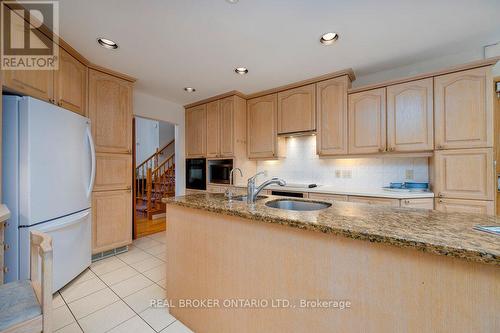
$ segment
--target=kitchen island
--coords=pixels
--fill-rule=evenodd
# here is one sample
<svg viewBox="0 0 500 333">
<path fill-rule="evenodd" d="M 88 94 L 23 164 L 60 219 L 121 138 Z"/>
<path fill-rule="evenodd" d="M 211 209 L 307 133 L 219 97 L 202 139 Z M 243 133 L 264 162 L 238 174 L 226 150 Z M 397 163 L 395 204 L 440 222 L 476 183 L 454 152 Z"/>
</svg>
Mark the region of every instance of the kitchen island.
<svg viewBox="0 0 500 333">
<path fill-rule="evenodd" d="M 428 210 L 384 207 L 344 202 L 333 202 L 331 207 L 319 211 L 299 212 L 266 207 L 266 203 L 280 198 L 271 196 L 252 205 L 236 201 L 228 202 L 222 194 L 200 194 L 167 199 L 167 295 L 172 304 L 170 312 L 196 332 L 344 332 L 353 331 L 408 332 L 492 332 L 500 329 L 500 237 L 471 229 L 476 225 L 500 225 L 500 221 L 495 217 L 457 213 L 445 213 Z M 193 302 L 186 305 L 185 300 Z"/>
</svg>

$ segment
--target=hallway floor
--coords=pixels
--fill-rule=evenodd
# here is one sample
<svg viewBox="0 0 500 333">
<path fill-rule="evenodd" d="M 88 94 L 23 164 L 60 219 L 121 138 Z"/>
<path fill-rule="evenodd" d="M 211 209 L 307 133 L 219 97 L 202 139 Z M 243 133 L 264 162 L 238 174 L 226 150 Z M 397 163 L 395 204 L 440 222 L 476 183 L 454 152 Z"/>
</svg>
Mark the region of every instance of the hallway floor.
<svg viewBox="0 0 500 333">
<path fill-rule="evenodd" d="M 150 305 L 152 299 L 165 299 L 165 233 L 161 232 L 135 240 L 129 251 L 94 263 L 68 285 L 54 295 L 53 312 L 54 332 L 61 333 L 102 333 L 106 332 L 119 333 L 186 333 L 193 332 L 171 315 L 166 308 L 155 308 Z"/>
</svg>

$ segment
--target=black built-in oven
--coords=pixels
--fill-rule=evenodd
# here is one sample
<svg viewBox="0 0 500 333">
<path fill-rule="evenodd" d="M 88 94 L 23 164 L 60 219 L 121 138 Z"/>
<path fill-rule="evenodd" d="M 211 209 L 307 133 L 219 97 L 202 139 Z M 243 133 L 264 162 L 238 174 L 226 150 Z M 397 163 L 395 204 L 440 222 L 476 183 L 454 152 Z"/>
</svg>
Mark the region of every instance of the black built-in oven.
<svg viewBox="0 0 500 333">
<path fill-rule="evenodd" d="M 194 158 L 192 159 L 186 159 L 186 188 L 189 189 L 202 190 L 206 190 L 206 158 Z"/>
</svg>

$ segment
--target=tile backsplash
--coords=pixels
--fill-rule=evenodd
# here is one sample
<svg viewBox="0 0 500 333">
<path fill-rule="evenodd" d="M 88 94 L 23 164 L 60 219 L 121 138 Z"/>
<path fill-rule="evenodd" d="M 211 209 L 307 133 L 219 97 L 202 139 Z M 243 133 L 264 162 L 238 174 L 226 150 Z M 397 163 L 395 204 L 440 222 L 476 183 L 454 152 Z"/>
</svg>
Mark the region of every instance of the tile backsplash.
<svg viewBox="0 0 500 333">
<path fill-rule="evenodd" d="M 427 182 L 429 178 L 428 171 L 428 158 L 424 157 L 412 158 L 405 157 L 397 158 L 378 157 L 343 159 L 320 158 L 316 153 L 316 138 L 312 136 L 286 138 L 287 149 L 286 158 L 278 160 L 262 161 L 257 162 L 257 171 L 267 171 L 267 177 L 279 177 L 284 179 L 289 183 L 312 183 L 335 186 L 341 189 L 378 189 L 389 184 L 390 182 L 409 181 L 409 180 Z"/>
</svg>

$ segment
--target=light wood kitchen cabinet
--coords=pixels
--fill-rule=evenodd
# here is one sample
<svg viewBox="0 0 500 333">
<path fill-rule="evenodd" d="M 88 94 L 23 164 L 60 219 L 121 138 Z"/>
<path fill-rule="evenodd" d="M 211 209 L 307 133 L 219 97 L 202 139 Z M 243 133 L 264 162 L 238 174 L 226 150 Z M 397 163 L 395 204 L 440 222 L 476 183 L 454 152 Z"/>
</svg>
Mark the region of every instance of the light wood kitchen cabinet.
<svg viewBox="0 0 500 333">
<path fill-rule="evenodd" d="M 399 199 L 387 198 L 375 197 L 353 196 L 349 196 L 348 199 L 349 202 L 363 203 L 373 205 L 382 205 L 395 207 L 399 207 L 400 205 Z"/>
<path fill-rule="evenodd" d="M 98 152 L 123 153 L 131 153 L 132 137 L 132 83 L 108 74 L 92 69 L 89 72 L 89 117 L 92 123 L 92 132 L 97 153 Z"/>
<path fill-rule="evenodd" d="M 132 199 L 131 190 L 120 190 L 114 191 L 94 192 L 92 200 L 93 220 L 93 225 L 92 229 L 93 235 L 93 253 L 97 253 L 105 251 L 130 244 L 132 240 Z"/>
<path fill-rule="evenodd" d="M 283 152 L 283 147 L 282 142 L 277 136 L 277 93 L 247 100 L 247 142 L 248 158 L 258 159 L 271 158 L 278 158 Z"/>
<path fill-rule="evenodd" d="M 54 71 L 48 70 L 39 70 L 41 71 L 33 70 L 6 70 L 4 73 L 4 81 L 3 83 L 7 88 L 24 95 L 30 96 L 53 103 L 54 99 L 53 85 L 54 79 Z"/>
<path fill-rule="evenodd" d="M 408 152 L 409 151 L 429 151 L 434 149 L 433 132 L 434 132 L 433 121 L 433 78 L 426 79 L 404 83 L 387 87 L 387 150 L 391 152 L 396 151 Z"/>
<path fill-rule="evenodd" d="M 132 181 L 132 154 L 97 153 L 96 156 L 96 172 L 94 190 L 95 191 L 127 189 L 131 189 Z"/>
<path fill-rule="evenodd" d="M 432 198 L 416 198 L 414 199 L 401 199 L 401 207 L 408 208 L 413 208 L 430 209 L 434 209 L 434 199 Z"/>
<path fill-rule="evenodd" d="M 220 102 L 221 101 L 217 100 L 206 104 L 206 126 L 207 130 L 206 147 L 206 157 L 219 157 L 220 153 Z"/>
<path fill-rule="evenodd" d="M 475 149 L 445 150 L 436 151 L 434 158 L 434 191 L 438 197 L 443 198 L 471 199 L 478 200 L 494 200 L 494 193 L 496 181 L 493 164 L 493 148 L 479 148 Z"/>
<path fill-rule="evenodd" d="M 317 134 L 316 138 L 317 152 L 320 155 L 344 155 L 348 153 L 348 111 L 347 90 L 350 86 L 350 80 L 347 75 L 342 77 L 332 79 L 316 83 L 317 126 Z"/>
<path fill-rule="evenodd" d="M 351 94 L 348 96 L 349 122 L 349 153 L 353 154 L 377 153 L 386 151 L 386 88 L 382 88 Z"/>
<path fill-rule="evenodd" d="M 314 193 L 310 192 L 308 196 L 309 199 L 318 200 L 338 201 L 344 201 L 342 202 L 348 201 L 348 196 L 346 195 L 333 194 L 319 193 Z"/>
<path fill-rule="evenodd" d="M 59 49 L 59 68 L 54 77 L 54 94 L 57 105 L 82 115 L 86 117 L 87 87 L 87 67 L 61 48 Z"/>
<path fill-rule="evenodd" d="M 206 104 L 205 104 L 187 109 L 185 114 L 186 118 L 186 157 L 206 157 L 206 133 L 207 127 L 206 108 Z"/>
<path fill-rule="evenodd" d="M 493 112 L 492 108 L 493 102 L 491 67 L 483 67 L 434 77 L 435 119 L 435 143 L 436 149 L 444 149 L 493 147 Z"/>
<path fill-rule="evenodd" d="M 439 211 L 448 212 L 470 213 L 477 214 L 495 215 L 495 208 L 494 201 L 468 200 L 459 199 L 439 198 L 435 198 L 435 209 Z"/>
<path fill-rule="evenodd" d="M 316 130 L 316 107 L 315 84 L 310 84 L 308 85 L 279 92 L 277 96 L 278 100 L 278 134 L 294 133 L 312 131 Z"/>
<path fill-rule="evenodd" d="M 235 119 L 235 96 L 231 96 L 221 100 L 220 103 L 220 151 L 221 157 L 230 157 L 234 155 L 234 151 Z M 242 127 L 245 128 L 246 122 L 245 116 L 238 120 L 243 122 Z M 244 138 L 246 133 L 235 133 L 238 134 L 243 134 Z"/>
</svg>

